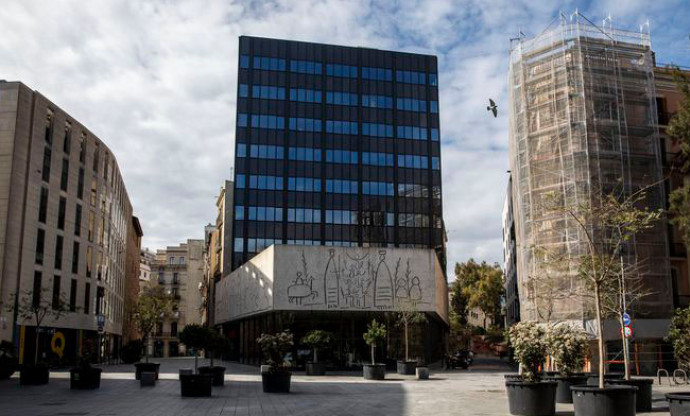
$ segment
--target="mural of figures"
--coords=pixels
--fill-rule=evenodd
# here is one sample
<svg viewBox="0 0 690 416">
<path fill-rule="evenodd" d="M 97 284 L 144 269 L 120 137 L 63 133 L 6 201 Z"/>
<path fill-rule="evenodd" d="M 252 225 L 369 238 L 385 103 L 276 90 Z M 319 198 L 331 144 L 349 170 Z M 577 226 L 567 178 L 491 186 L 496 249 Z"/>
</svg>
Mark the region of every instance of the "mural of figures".
<svg viewBox="0 0 690 416">
<path fill-rule="evenodd" d="M 316 300 L 318 304 L 317 298 L 319 294 L 313 288 L 314 277 L 309 274 L 308 267 L 305 256 L 304 251 L 302 253 L 302 272 L 297 272 L 296 277 L 292 284 L 287 289 L 289 302 L 294 303 L 301 306 L 305 300 L 308 302 L 304 305 L 313 305 Z"/>
<path fill-rule="evenodd" d="M 334 249 L 329 249 L 329 259 L 327 263 L 324 278 L 324 293 L 326 305 L 330 309 L 339 307 L 340 301 L 340 289 L 339 285 L 340 277 L 340 257 L 336 258 Z"/>
<path fill-rule="evenodd" d="M 389 268 L 385 261 L 386 255 L 386 250 L 379 250 L 379 262 L 376 271 L 374 293 L 374 307 L 381 309 L 387 309 L 393 307 L 393 279 Z"/>
<path fill-rule="evenodd" d="M 399 249 L 393 248 L 300 246 L 276 245 L 263 252 L 219 282 L 216 291 L 216 306 L 219 322 L 270 310 L 289 310 L 340 311 L 361 310 L 366 311 L 381 310 L 394 311 L 401 303 L 414 302 L 421 311 L 438 311 L 442 304 L 436 301 L 436 297 L 445 295 L 446 282 L 433 251 L 418 249 Z"/>
</svg>

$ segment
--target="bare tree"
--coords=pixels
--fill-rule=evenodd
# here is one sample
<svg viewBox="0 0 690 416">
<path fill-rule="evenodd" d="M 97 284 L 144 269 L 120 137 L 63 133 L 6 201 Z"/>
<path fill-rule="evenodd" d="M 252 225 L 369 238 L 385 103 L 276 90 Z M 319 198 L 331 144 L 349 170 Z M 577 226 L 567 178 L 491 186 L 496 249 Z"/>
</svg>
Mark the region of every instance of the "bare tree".
<svg viewBox="0 0 690 416">
<path fill-rule="evenodd" d="M 604 361 L 603 320 L 607 315 L 616 314 L 621 324 L 624 311 L 621 307 L 630 299 L 638 299 L 646 294 L 641 280 L 627 279 L 626 272 L 633 277 L 639 274 L 631 272 L 640 268 L 635 256 L 624 256 L 624 248 L 634 246 L 636 236 L 653 227 L 661 217 L 662 209 L 649 209 L 646 205 L 648 189 L 659 184 L 654 184 L 630 194 L 616 191 L 606 194 L 595 195 L 592 201 L 572 206 L 552 194 L 549 205 L 551 210 L 563 213 L 575 223 L 582 237 L 582 253 L 565 260 L 570 264 L 574 265 L 583 284 L 581 295 L 593 299 L 597 334 L 599 361 L 599 387 L 603 388 Z M 626 357 L 626 372 L 629 377 L 629 364 Z M 623 259 L 627 257 L 627 265 Z"/>
<path fill-rule="evenodd" d="M 51 297 L 52 294 L 47 287 L 37 292 L 30 290 L 24 290 L 19 292 L 16 302 L 14 301 L 17 294 L 12 294 L 13 300 L 11 304 L 17 304 L 17 314 L 22 320 L 32 322 L 35 328 L 35 350 L 34 363 L 38 363 L 39 351 L 39 341 L 45 319 L 55 321 L 70 311 L 66 299 L 62 293 Z"/>
</svg>

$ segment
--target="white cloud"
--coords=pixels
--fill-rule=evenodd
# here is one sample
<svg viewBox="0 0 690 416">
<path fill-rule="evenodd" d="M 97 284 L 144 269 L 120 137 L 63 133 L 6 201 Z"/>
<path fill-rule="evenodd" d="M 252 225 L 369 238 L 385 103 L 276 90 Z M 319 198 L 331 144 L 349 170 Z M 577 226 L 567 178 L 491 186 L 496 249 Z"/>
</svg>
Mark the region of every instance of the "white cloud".
<svg viewBox="0 0 690 416">
<path fill-rule="evenodd" d="M 214 198 L 232 166 L 237 68 L 238 36 L 242 34 L 428 53 L 439 55 L 444 179 L 444 207 L 449 239 L 449 265 L 472 257 L 501 262 L 501 212 L 507 178 L 507 78 L 509 39 L 520 29 L 531 35 L 539 32 L 558 14 L 557 5 L 549 1 L 506 0 L 486 1 L 417 0 L 399 1 L 276 0 L 272 1 L 73 1 L 4 0 L 0 38 L 0 79 L 20 80 L 46 95 L 97 134 L 116 153 L 135 211 L 143 225 L 146 245 L 156 248 L 203 236 L 203 225 L 215 219 Z M 684 56 L 675 50 L 685 43 L 689 13 L 682 1 L 654 2 L 630 1 L 579 5 L 581 12 L 592 12 L 597 22 L 611 10 L 619 14 L 620 23 L 634 26 L 650 18 L 660 55 L 678 61 Z M 499 118 L 492 118 L 485 109 L 489 96 L 499 104 Z M 578 5 L 568 1 L 558 6 L 570 14 Z"/>
</svg>

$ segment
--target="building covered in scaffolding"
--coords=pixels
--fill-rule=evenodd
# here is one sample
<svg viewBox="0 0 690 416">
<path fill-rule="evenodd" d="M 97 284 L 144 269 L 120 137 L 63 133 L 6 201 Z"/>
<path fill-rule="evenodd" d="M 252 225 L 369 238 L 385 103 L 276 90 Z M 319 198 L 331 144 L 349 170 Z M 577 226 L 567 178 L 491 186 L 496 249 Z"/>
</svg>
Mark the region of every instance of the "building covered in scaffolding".
<svg viewBox="0 0 690 416">
<path fill-rule="evenodd" d="M 629 195 L 648 186 L 645 203 L 650 209 L 663 208 L 665 199 L 655 97 L 654 60 L 649 33 L 619 30 L 606 23 L 599 27 L 577 12 L 570 16 L 559 15 L 545 31 L 533 38 L 520 37 L 512 41 L 509 80 L 511 104 L 510 125 L 510 158 L 517 247 L 517 264 L 521 319 L 551 323 L 572 322 L 595 334 L 593 305 L 590 297 L 573 295 L 581 292 L 582 284 L 572 263 L 555 261 L 559 259 L 573 259 L 586 253 L 585 233 L 565 211 L 549 209 L 547 199 L 555 196 L 567 206 L 596 205 L 599 196 L 614 192 Z M 655 350 L 666 332 L 673 305 L 665 221 L 659 221 L 655 228 L 638 235 L 622 249 L 621 262 L 626 265 L 638 265 L 637 273 L 647 295 L 630 305 L 637 348 Z M 610 321 L 604 325 L 604 338 L 614 343 L 619 337 L 617 323 Z M 588 223 L 588 231 L 596 235 L 602 231 Z"/>
</svg>

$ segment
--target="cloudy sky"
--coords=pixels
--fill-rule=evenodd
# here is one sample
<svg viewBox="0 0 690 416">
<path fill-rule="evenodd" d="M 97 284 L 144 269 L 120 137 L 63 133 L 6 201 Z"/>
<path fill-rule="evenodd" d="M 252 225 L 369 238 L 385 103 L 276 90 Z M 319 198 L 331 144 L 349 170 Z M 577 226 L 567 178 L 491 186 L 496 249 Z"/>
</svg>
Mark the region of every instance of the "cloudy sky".
<svg viewBox="0 0 690 416">
<path fill-rule="evenodd" d="M 616 0 L 591 2 L 506 0 L 352 1 L 322 0 L 232 1 L 227 0 L 87 1 L 2 0 L 0 32 L 0 79 L 19 80 L 44 94 L 104 140 L 117 157 L 131 199 L 145 232 L 144 245 L 154 249 L 181 242 L 189 238 L 203 238 L 203 225 L 215 220 L 215 198 L 233 163 L 238 35 L 251 35 L 436 54 L 439 58 L 439 74 L 445 217 L 448 230 L 449 264 L 471 258 L 501 262 L 501 214 L 507 179 L 507 79 L 509 40 L 521 30 L 528 36 L 537 35 L 562 11 L 569 16 L 577 9 L 598 24 L 610 13 L 616 26 L 632 30 L 649 20 L 657 61 L 690 66 L 690 6 L 686 0 Z M 484 108 L 490 96 L 499 104 L 499 118 L 490 117 Z"/>
</svg>

